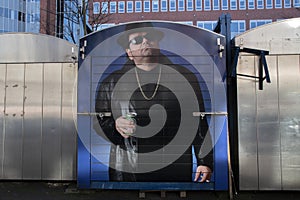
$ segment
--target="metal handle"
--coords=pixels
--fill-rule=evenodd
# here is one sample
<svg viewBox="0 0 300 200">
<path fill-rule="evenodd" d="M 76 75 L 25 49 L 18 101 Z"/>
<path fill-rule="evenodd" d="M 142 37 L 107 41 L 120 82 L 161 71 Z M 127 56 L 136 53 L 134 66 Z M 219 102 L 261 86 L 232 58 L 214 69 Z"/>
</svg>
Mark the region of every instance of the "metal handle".
<svg viewBox="0 0 300 200">
<path fill-rule="evenodd" d="M 193 112 L 193 116 L 195 117 L 199 117 L 199 115 L 202 119 L 206 116 L 204 115 L 223 115 L 227 116 L 229 114 L 226 112 Z"/>
</svg>

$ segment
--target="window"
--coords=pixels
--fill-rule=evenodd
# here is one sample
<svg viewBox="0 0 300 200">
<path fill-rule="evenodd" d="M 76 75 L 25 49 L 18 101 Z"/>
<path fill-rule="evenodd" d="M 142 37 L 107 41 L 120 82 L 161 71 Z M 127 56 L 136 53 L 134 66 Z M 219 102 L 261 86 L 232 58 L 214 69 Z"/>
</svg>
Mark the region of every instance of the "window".
<svg viewBox="0 0 300 200">
<path fill-rule="evenodd" d="M 237 10 L 237 0 L 230 0 L 230 9 L 233 10 Z"/>
<path fill-rule="evenodd" d="M 114 26 L 116 24 L 102 24 L 97 26 L 97 30 L 100 30 Z"/>
<path fill-rule="evenodd" d="M 215 26 L 217 25 L 217 21 L 198 21 L 197 23 L 197 27 L 203 28 L 209 30 L 214 30 Z"/>
<path fill-rule="evenodd" d="M 220 10 L 220 5 L 219 0 L 213 0 L 213 10 Z"/>
<path fill-rule="evenodd" d="M 133 1 L 127 1 L 127 5 L 126 10 L 127 8 L 127 13 L 132 13 L 133 11 Z"/>
<path fill-rule="evenodd" d="M 248 9 L 254 9 L 255 8 L 254 4 L 254 0 L 248 0 Z"/>
<path fill-rule="evenodd" d="M 110 13 L 116 13 L 116 2 L 110 2 Z"/>
<path fill-rule="evenodd" d="M 257 9 L 264 9 L 264 0 L 257 0 Z"/>
<path fill-rule="evenodd" d="M 193 25 L 193 22 L 191 21 L 177 21 L 177 23 L 182 24 L 189 25 Z"/>
<path fill-rule="evenodd" d="M 284 0 L 284 8 L 291 8 L 291 0 Z"/>
<path fill-rule="evenodd" d="M 152 0 L 152 12 L 158 12 L 159 10 L 159 1 L 157 0 Z"/>
<path fill-rule="evenodd" d="M 243 20 L 232 20 L 231 23 L 231 36 L 232 38 L 238 34 L 242 33 L 246 31 L 246 22 Z"/>
<path fill-rule="evenodd" d="M 193 0 L 187 0 L 187 11 L 193 11 L 194 9 Z"/>
<path fill-rule="evenodd" d="M 211 1 L 209 0 L 204 0 L 204 10 L 211 10 Z"/>
<path fill-rule="evenodd" d="M 161 0 L 161 10 L 162 12 L 166 12 L 167 10 L 168 5 L 167 4 L 167 0 Z"/>
<path fill-rule="evenodd" d="M 140 1 L 135 1 L 135 12 L 142 12 L 142 2 Z"/>
<path fill-rule="evenodd" d="M 172 11 L 176 11 L 176 0 L 169 0 L 170 4 L 169 6 L 171 7 L 169 9 L 172 13 Z"/>
<path fill-rule="evenodd" d="M 194 0 L 196 1 L 195 5 L 196 3 L 196 11 L 198 11 L 202 10 L 202 0 Z"/>
<path fill-rule="evenodd" d="M 273 0 L 266 0 L 266 8 L 268 9 L 272 9 L 273 7 Z"/>
<path fill-rule="evenodd" d="M 118 13 L 124 13 L 125 11 L 125 2 L 123 1 L 119 1 L 118 4 Z"/>
<path fill-rule="evenodd" d="M 246 8 L 246 0 L 239 0 L 239 9 L 241 10 L 245 10 Z"/>
<path fill-rule="evenodd" d="M 102 6 L 101 13 L 103 14 L 107 14 L 108 12 L 108 2 L 102 2 Z"/>
<path fill-rule="evenodd" d="M 282 8 L 282 0 L 275 0 L 275 8 Z"/>
<path fill-rule="evenodd" d="M 300 6 L 300 0 L 294 0 L 294 6 L 295 8 L 299 8 Z"/>
<path fill-rule="evenodd" d="M 149 0 L 145 0 L 144 3 L 144 12 L 150 12 L 150 1 Z"/>
<path fill-rule="evenodd" d="M 178 0 L 178 11 L 184 11 L 185 9 L 185 5 L 184 0 Z"/>
<path fill-rule="evenodd" d="M 94 2 L 93 5 L 93 14 L 100 14 L 100 2 Z"/>
<path fill-rule="evenodd" d="M 228 10 L 228 0 L 222 0 L 222 10 Z"/>
<path fill-rule="evenodd" d="M 267 24 L 272 22 L 272 20 L 250 20 L 250 29 L 257 27 L 262 25 Z"/>
</svg>

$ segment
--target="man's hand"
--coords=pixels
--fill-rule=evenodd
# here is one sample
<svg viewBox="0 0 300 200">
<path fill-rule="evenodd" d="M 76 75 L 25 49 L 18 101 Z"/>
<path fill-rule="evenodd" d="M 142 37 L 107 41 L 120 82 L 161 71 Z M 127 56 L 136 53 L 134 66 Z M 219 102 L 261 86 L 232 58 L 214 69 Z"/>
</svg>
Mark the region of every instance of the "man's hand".
<svg viewBox="0 0 300 200">
<path fill-rule="evenodd" d="M 198 165 L 196 172 L 194 181 L 198 181 L 201 176 L 200 182 L 209 182 L 211 177 L 212 170 L 209 167 L 201 165 L 199 167 Z"/>
<path fill-rule="evenodd" d="M 132 134 L 133 134 L 136 128 L 136 126 L 134 122 L 124 118 L 124 117 L 120 116 L 122 117 L 117 118 L 116 122 L 115 123 L 116 130 L 125 138 L 127 138 Z"/>
</svg>

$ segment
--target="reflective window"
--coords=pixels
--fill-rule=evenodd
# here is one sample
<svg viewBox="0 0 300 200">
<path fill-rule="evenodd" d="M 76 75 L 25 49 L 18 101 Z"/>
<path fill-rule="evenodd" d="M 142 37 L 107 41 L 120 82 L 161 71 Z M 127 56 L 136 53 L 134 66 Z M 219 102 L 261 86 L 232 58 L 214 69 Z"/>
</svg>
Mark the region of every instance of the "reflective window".
<svg viewBox="0 0 300 200">
<path fill-rule="evenodd" d="M 257 8 L 260 9 L 264 9 L 264 0 L 257 0 Z"/>
<path fill-rule="evenodd" d="M 246 22 L 243 20 L 232 20 L 231 23 L 231 36 L 232 38 L 238 34 L 242 33 L 246 31 Z"/>
<path fill-rule="evenodd" d="M 150 2 L 151 1 L 148 0 L 144 1 L 144 12 L 150 12 Z"/>
<path fill-rule="evenodd" d="M 169 0 L 170 5 L 168 6 L 170 6 L 169 11 L 176 11 L 176 0 Z"/>
<path fill-rule="evenodd" d="M 178 0 L 178 11 L 184 11 L 185 9 L 185 4 L 184 0 Z"/>
<path fill-rule="evenodd" d="M 228 10 L 228 0 L 222 0 L 222 10 Z"/>
<path fill-rule="evenodd" d="M 159 10 L 159 1 L 157 0 L 152 0 L 152 12 L 158 12 Z"/>
<path fill-rule="evenodd" d="M 220 10 L 220 5 L 219 0 L 213 0 L 213 10 Z"/>
<path fill-rule="evenodd" d="M 282 8 L 282 0 L 275 0 L 275 8 Z"/>
<path fill-rule="evenodd" d="M 215 26 L 217 25 L 217 21 L 198 21 L 197 23 L 197 27 L 203 28 L 209 30 L 214 30 Z"/>
<path fill-rule="evenodd" d="M 118 4 L 118 13 L 124 13 L 125 11 L 125 2 L 123 1 L 119 1 Z"/>
<path fill-rule="evenodd" d="M 195 0 L 196 11 L 198 11 L 202 10 L 202 0 Z"/>
<path fill-rule="evenodd" d="M 116 2 L 110 2 L 110 13 L 116 13 Z"/>
<path fill-rule="evenodd" d="M 237 10 L 237 0 L 230 0 L 230 9 L 233 10 Z"/>
<path fill-rule="evenodd" d="M 295 8 L 299 8 L 300 6 L 300 0 L 294 0 L 294 6 Z"/>
<path fill-rule="evenodd" d="M 127 1 L 127 5 L 126 10 L 127 8 L 127 13 L 132 13 L 133 11 L 133 1 Z"/>
<path fill-rule="evenodd" d="M 284 0 L 284 8 L 291 8 L 291 0 Z"/>
<path fill-rule="evenodd" d="M 268 9 L 272 9 L 273 7 L 273 0 L 266 0 L 266 8 Z"/>
<path fill-rule="evenodd" d="M 246 0 L 239 0 L 239 9 L 241 10 L 245 10 L 246 8 Z"/>
<path fill-rule="evenodd" d="M 177 23 L 189 25 L 193 25 L 193 22 L 191 21 L 177 21 Z"/>
<path fill-rule="evenodd" d="M 193 11 L 194 10 L 194 6 L 193 2 L 195 1 L 191 0 L 187 0 L 187 11 Z"/>
<path fill-rule="evenodd" d="M 102 15 L 103 14 L 107 14 L 108 12 L 108 2 L 102 2 L 102 3 L 101 7 L 102 5 L 101 10 Z"/>
<path fill-rule="evenodd" d="M 167 0 L 161 0 L 161 11 L 164 12 L 168 11 L 168 8 L 167 10 L 168 6 Z"/>
<path fill-rule="evenodd" d="M 94 2 L 93 5 L 93 14 L 100 14 L 100 2 Z"/>
<path fill-rule="evenodd" d="M 254 9 L 255 8 L 254 1 L 255 0 L 248 0 L 248 9 Z"/>
<path fill-rule="evenodd" d="M 250 20 L 250 29 L 257 27 L 262 25 L 267 24 L 272 22 L 272 20 Z"/>
<path fill-rule="evenodd" d="M 142 12 L 142 2 L 140 1 L 135 1 L 135 12 Z"/>
<path fill-rule="evenodd" d="M 204 10 L 211 10 L 211 1 L 209 0 L 204 0 Z"/>
</svg>

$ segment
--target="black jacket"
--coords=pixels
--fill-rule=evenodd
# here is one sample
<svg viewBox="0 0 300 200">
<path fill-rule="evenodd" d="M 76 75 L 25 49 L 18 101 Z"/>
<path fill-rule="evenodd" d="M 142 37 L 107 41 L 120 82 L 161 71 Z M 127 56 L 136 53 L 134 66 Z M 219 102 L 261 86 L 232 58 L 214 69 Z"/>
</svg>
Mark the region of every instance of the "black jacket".
<svg viewBox="0 0 300 200">
<path fill-rule="evenodd" d="M 181 122 L 181 112 L 180 99 L 178 100 L 176 94 L 163 84 L 159 85 L 157 92 L 152 100 L 145 100 L 142 95 L 136 83 L 136 77 L 132 70 L 135 66 L 129 60 L 123 68 L 114 72 L 104 79 L 98 86 L 95 107 L 95 112 L 100 113 L 112 113 L 112 116 L 97 116 L 96 129 L 98 133 L 109 140 L 113 144 L 111 148 L 109 177 L 111 181 L 192 181 L 192 169 L 193 165 L 192 152 L 193 148 L 196 156 L 196 166 L 205 165 L 213 169 L 213 150 L 203 158 L 200 151 L 201 146 L 206 135 L 207 135 L 211 146 L 209 130 L 206 118 L 198 120 L 198 131 L 192 139 L 192 143 L 185 147 L 187 149 L 180 155 L 172 154 L 172 152 L 160 153 L 154 156 L 150 153 L 158 151 L 172 142 L 175 138 Z M 122 115 L 118 100 L 114 99 L 114 90 L 117 83 L 121 81 L 122 76 L 129 73 L 129 84 L 135 84 L 134 88 L 137 88 L 130 97 L 130 106 L 137 114 L 136 121 L 138 126 L 143 127 L 151 124 L 151 118 L 148 111 L 153 105 L 161 105 L 166 112 L 165 122 L 163 127 L 156 134 L 146 138 L 142 138 L 135 136 L 125 139 L 119 134 L 115 128 L 115 119 Z M 201 112 L 204 112 L 204 106 L 203 99 L 197 78 L 193 73 L 183 66 L 173 64 L 168 58 L 162 55 L 160 59 L 162 66 L 162 74 L 166 71 L 164 66 L 168 66 L 181 74 L 191 86 L 196 94 L 199 108 Z M 156 87 L 156 83 L 149 83 L 142 86 L 142 90 L 146 93 L 148 97 L 152 95 Z M 151 165 L 158 168 L 157 170 L 140 173 L 136 173 L 138 168 Z M 163 75 L 164 80 L 175 84 L 177 80 L 172 80 L 172 74 Z M 165 158 L 175 156 L 177 158 L 171 163 L 163 163 L 169 161 Z M 150 74 L 156 82 L 158 71 L 155 73 Z M 141 78 L 146 77 L 140 69 L 139 71 Z M 151 155 L 143 158 L 138 155 L 142 154 Z M 124 88 L 125 92 L 128 88 L 125 83 Z M 184 133 L 188 137 L 190 133 L 188 131 Z M 176 144 L 173 151 L 176 152 Z M 185 92 L 181 90 L 177 92 Z"/>
</svg>

